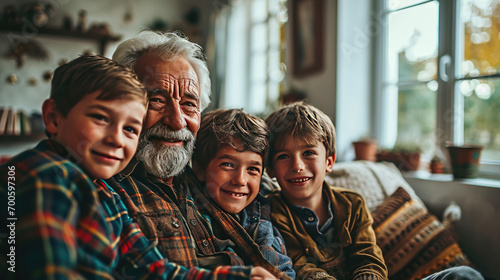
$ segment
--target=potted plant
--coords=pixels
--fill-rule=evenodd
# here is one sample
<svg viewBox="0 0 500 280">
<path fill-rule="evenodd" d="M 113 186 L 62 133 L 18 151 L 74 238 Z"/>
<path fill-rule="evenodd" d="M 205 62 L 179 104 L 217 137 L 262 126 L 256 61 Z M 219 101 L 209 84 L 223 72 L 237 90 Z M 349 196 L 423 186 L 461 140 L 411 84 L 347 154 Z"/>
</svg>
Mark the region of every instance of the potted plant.
<svg viewBox="0 0 500 280">
<path fill-rule="evenodd" d="M 415 144 L 407 143 L 396 143 L 392 148 L 388 148 L 380 149 L 377 155 L 377 161 L 386 161 L 394 163 L 401 171 L 413 171 L 418 169 L 420 164 L 420 158 L 422 150 L 421 147 Z"/>
<path fill-rule="evenodd" d="M 442 160 L 436 155 L 431 159 L 430 165 L 430 169 L 431 173 L 436 174 L 440 174 L 444 173 L 444 164 Z"/>
<path fill-rule="evenodd" d="M 469 144 L 459 145 L 455 145 L 451 143 L 447 143 L 446 147 L 448 151 L 452 173 L 454 178 L 458 179 L 465 178 L 474 178 L 478 177 L 480 160 L 481 153 L 483 146 L 479 145 Z"/>
<path fill-rule="evenodd" d="M 355 160 L 365 160 L 375 162 L 376 160 L 377 148 L 377 144 L 376 140 L 369 138 L 363 138 L 359 140 L 352 143 L 354 148 L 355 154 Z"/>
</svg>

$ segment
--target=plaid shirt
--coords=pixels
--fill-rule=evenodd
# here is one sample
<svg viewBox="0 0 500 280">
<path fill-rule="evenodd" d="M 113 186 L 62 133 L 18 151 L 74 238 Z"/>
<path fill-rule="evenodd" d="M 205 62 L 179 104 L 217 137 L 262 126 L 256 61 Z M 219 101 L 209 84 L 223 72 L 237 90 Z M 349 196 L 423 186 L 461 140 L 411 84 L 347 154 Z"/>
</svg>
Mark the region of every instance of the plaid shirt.
<svg viewBox="0 0 500 280">
<path fill-rule="evenodd" d="M 141 162 L 134 160 L 123 171 L 114 177 L 117 180 L 109 180 L 110 185 L 119 193 L 128 209 L 130 214 L 138 223 L 145 235 L 151 240 L 158 241 L 158 247 L 161 253 L 173 262 L 179 263 L 187 267 L 200 266 L 209 268 L 224 264 L 237 265 L 261 265 L 279 278 L 289 279 L 287 275 L 268 262 L 260 251 L 258 246 L 239 223 L 232 217 L 210 202 L 200 190 L 201 186 L 197 180 L 191 168 L 187 166 L 184 173 L 173 180 L 173 187 L 167 185 L 152 176 L 148 176 Z M 285 262 L 285 266 L 290 265 Z"/>
<path fill-rule="evenodd" d="M 0 244 L 0 267 L 5 278 L 22 279 L 123 279 L 127 278 L 142 279 L 209 279 L 215 277 L 219 279 L 248 279 L 250 271 L 249 267 L 223 267 L 213 272 L 197 268 L 188 269 L 163 259 L 153 243 L 149 242 L 129 216 L 125 207 L 117 194 L 103 183 L 95 184 L 73 163 L 64 148 L 54 141 L 43 140 L 35 148 L 22 153 L 0 166 L 1 173 L 0 200 L 4 208 L 0 212 L 0 219 L 8 222 L 8 227 L 1 227 L 2 234 L 12 238 L 2 238 Z M 13 196 L 15 203 L 11 209 L 7 209 L 8 202 Z M 15 190 L 9 187 L 9 181 L 15 182 Z M 7 172 L 14 166 L 15 174 Z M 11 174 L 16 179 L 8 179 Z M 10 231 L 14 226 L 16 231 Z"/>
<path fill-rule="evenodd" d="M 193 200 L 189 186 L 189 178 L 195 176 L 188 166 L 183 175 L 174 178 L 173 183 L 174 187 L 168 186 L 161 181 L 147 174 L 141 162 L 134 160 L 120 173 L 108 181 L 110 185 L 121 197 L 128 209 L 130 215 L 139 225 L 141 229 L 149 240 L 158 242 L 158 248 L 162 254 L 172 262 L 188 267 L 198 266 L 211 269 L 220 265 L 245 265 L 244 261 L 234 252 L 234 243 L 228 238 L 219 239 L 213 234 L 209 220 L 201 215 L 198 209 Z"/>
</svg>

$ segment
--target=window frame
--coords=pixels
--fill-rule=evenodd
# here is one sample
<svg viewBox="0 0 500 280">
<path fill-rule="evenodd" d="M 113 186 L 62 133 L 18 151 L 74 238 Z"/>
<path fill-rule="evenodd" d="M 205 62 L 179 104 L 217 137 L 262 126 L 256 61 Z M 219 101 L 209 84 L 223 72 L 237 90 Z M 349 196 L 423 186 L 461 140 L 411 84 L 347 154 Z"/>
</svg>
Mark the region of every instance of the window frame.
<svg viewBox="0 0 500 280">
<path fill-rule="evenodd" d="M 387 9 L 386 0 L 377 0 L 375 6 L 377 18 L 374 19 L 382 26 L 375 41 L 374 60 L 374 66 L 377 71 L 373 71 L 374 75 L 375 125 L 376 136 L 382 146 L 393 146 L 397 137 L 397 120 L 397 111 L 398 85 L 405 85 L 401 83 L 391 84 L 387 83 L 388 68 L 386 50 L 388 46 L 388 14 L 392 12 L 431 2 L 437 2 L 439 6 L 438 54 L 437 59 L 438 64 L 437 75 L 438 88 L 437 93 L 437 100 L 435 142 L 436 148 L 446 153 L 445 143 L 446 139 L 460 145 L 464 140 L 464 98 L 459 89 L 459 83 L 464 80 L 498 78 L 500 74 L 488 75 L 482 75 L 475 77 L 461 77 L 460 67 L 463 56 L 463 26 L 460 21 L 460 2 L 453 0 L 428 0 L 399 9 L 390 11 Z M 500 160 L 487 160 L 481 159 L 480 177 L 500 178 Z"/>
</svg>

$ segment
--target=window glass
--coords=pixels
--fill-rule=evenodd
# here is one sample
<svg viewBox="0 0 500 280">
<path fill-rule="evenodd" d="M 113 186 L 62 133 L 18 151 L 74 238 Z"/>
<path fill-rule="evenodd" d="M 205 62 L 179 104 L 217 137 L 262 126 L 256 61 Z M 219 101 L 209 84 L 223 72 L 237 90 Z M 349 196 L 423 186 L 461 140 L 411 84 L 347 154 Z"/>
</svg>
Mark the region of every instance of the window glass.
<svg viewBox="0 0 500 280">
<path fill-rule="evenodd" d="M 262 22 L 266 20 L 268 11 L 266 5 L 267 7 L 267 1 L 265 0 L 252 0 L 252 6 L 251 8 L 252 12 L 252 16 L 251 18 L 254 23 L 258 22 Z"/>
<path fill-rule="evenodd" d="M 458 81 L 458 88 L 464 99 L 464 142 L 469 143 L 480 144 L 484 146 L 481 158 L 483 160 L 500 160 L 500 104 L 500 79 L 491 77 L 486 78 L 490 75 L 497 75 L 500 68 L 500 17 L 500 0 L 462 0 L 461 5 L 461 12 L 460 23 L 463 29 L 463 56 L 461 62 L 460 73 L 461 77 L 482 77 L 477 79 L 469 79 Z"/>
<path fill-rule="evenodd" d="M 251 86 L 249 102 L 249 110 L 254 113 L 252 114 L 260 115 L 265 112 L 265 107 L 266 105 L 264 101 L 266 100 L 266 84 L 262 83 L 258 83 Z"/>
<path fill-rule="evenodd" d="M 399 87 L 398 100 L 398 135 L 397 142 L 404 144 L 415 144 L 421 147 L 424 153 L 430 156 L 434 153 L 435 143 L 436 117 L 436 99 L 437 81 L 431 81 L 427 83 L 415 86 L 405 87 Z"/>
<path fill-rule="evenodd" d="M 500 68 L 500 16 L 500 0 L 463 0 L 461 10 L 461 22 L 464 32 L 464 55 L 461 70 L 462 76 L 474 77 L 480 75 L 487 75 L 496 74 Z"/>
<path fill-rule="evenodd" d="M 254 52 L 265 52 L 268 45 L 267 30 L 268 28 L 266 23 L 262 23 L 252 26 L 251 31 L 251 51 Z"/>
<path fill-rule="evenodd" d="M 265 53 L 261 53 L 263 54 L 252 56 L 250 66 L 251 64 L 251 74 L 250 83 L 265 83 L 267 74 L 267 57 Z"/>
<path fill-rule="evenodd" d="M 435 1 L 415 7 L 395 12 L 390 14 L 388 19 L 389 29 L 388 65 L 390 74 L 389 78 L 390 82 L 421 81 L 427 81 L 436 78 L 437 70 L 437 65 L 436 61 L 438 46 L 438 5 Z"/>
<path fill-rule="evenodd" d="M 419 142 L 425 154 L 432 156 L 436 148 L 441 149 L 445 141 L 484 145 L 481 158 L 482 166 L 487 168 L 500 165 L 500 25 L 500 0 L 414 1 L 400 1 L 386 0 L 386 5 L 389 9 L 382 13 L 388 23 L 381 50 L 385 52 L 383 88 L 382 100 L 386 101 L 381 112 L 391 117 L 382 125 L 389 135 L 398 135 L 390 139 L 396 142 Z M 437 69 L 441 69 L 443 74 L 454 73 L 454 75 L 438 79 Z M 439 42 L 439 29 L 445 38 L 450 38 Z M 439 66 L 438 52 L 444 56 Z"/>
<path fill-rule="evenodd" d="M 464 109 L 465 113 L 464 124 L 464 142 L 469 143 L 480 144 L 484 146 L 481 157 L 482 160 L 500 160 L 500 95 L 498 91 L 500 88 L 500 79 L 490 79 L 488 80 L 474 79 L 468 80 L 460 81 L 460 90 L 464 97 Z"/>
</svg>

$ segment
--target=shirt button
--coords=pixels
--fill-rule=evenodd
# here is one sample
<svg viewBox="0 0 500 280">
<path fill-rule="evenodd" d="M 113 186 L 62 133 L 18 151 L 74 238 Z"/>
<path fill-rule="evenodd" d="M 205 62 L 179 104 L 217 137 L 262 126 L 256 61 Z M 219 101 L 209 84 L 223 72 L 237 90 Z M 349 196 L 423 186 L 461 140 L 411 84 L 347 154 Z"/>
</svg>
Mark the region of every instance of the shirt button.
<svg viewBox="0 0 500 280">
<path fill-rule="evenodd" d="M 316 219 L 312 216 L 310 216 L 309 218 L 308 216 L 308 221 L 311 222 L 312 222 Z"/>
<path fill-rule="evenodd" d="M 310 252 L 309 248 L 305 248 L 305 251 L 306 255 L 309 255 L 309 250 Z"/>
<path fill-rule="evenodd" d="M 175 228 L 179 228 L 179 224 L 175 221 L 173 221 L 172 224 Z"/>
<path fill-rule="evenodd" d="M 202 242 L 202 243 L 204 247 L 208 247 L 209 245 L 209 243 L 205 238 Z"/>
<path fill-rule="evenodd" d="M 195 219 L 191 219 L 190 221 L 193 226 L 196 226 L 197 223 Z"/>
</svg>

